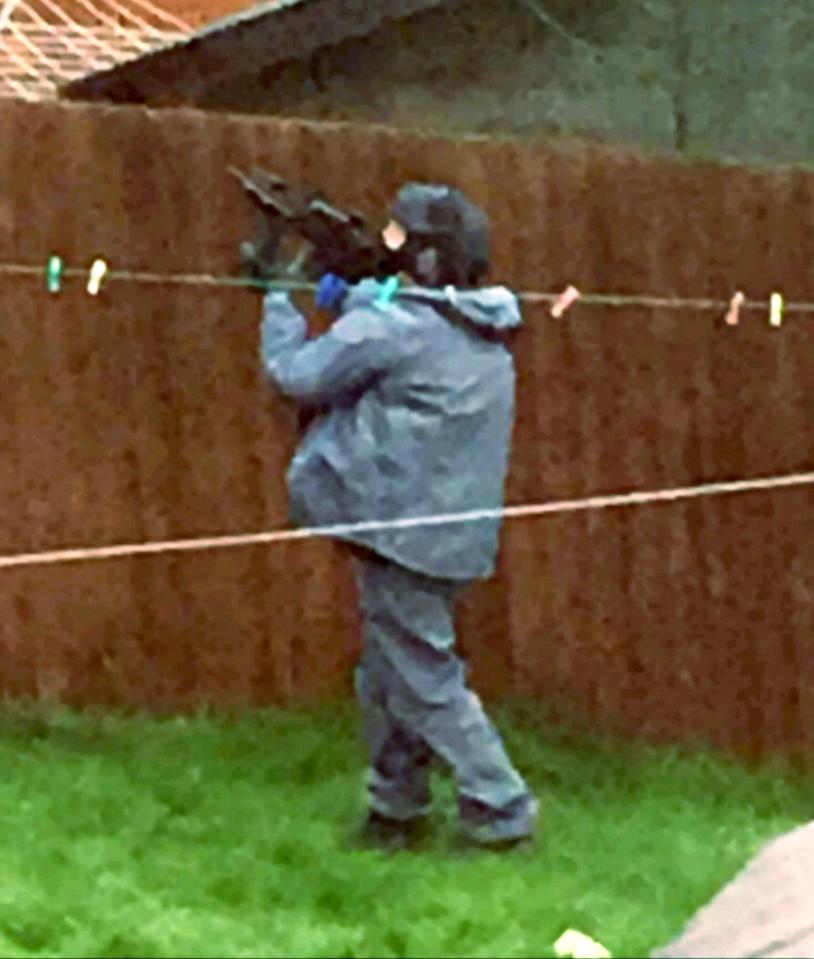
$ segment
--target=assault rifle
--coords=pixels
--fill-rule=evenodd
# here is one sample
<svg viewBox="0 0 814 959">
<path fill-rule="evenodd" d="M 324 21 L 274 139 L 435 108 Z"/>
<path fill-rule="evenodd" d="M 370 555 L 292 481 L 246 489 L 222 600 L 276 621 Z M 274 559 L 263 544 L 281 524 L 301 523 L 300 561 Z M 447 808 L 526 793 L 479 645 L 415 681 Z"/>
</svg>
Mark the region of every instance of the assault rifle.
<svg viewBox="0 0 814 959">
<path fill-rule="evenodd" d="M 314 283 L 327 273 L 335 274 L 351 285 L 365 278 L 385 279 L 388 275 L 388 251 L 377 234 L 369 229 L 363 216 L 358 211 L 345 211 L 327 201 L 321 192 L 294 189 L 284 179 L 256 168 L 250 176 L 233 167 L 228 171 L 239 180 L 259 217 L 258 232 L 255 239 L 240 244 L 241 265 L 247 276 L 262 290 L 269 281 L 285 279 L 303 279 Z M 287 265 L 282 261 L 286 254 L 285 243 L 289 238 L 299 244 L 293 259 Z"/>
</svg>

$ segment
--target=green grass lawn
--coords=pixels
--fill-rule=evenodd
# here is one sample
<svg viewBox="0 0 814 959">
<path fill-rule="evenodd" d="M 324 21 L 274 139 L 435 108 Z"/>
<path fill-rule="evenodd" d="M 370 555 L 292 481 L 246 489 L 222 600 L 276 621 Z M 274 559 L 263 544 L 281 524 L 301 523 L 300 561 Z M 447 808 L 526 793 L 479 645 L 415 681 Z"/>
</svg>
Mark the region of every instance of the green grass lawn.
<svg viewBox="0 0 814 959">
<path fill-rule="evenodd" d="M 3 706 L 0 715 L 0 956 L 172 957 L 176 956 L 403 957 L 550 956 L 562 931 L 573 927 L 601 941 L 616 956 L 643 956 L 678 933 L 684 922 L 745 864 L 765 839 L 814 818 L 813 783 L 778 767 L 756 771 L 700 753 L 624 745 L 534 723 L 529 710 L 492 711 L 515 760 L 542 800 L 541 832 L 535 851 L 460 857 L 449 849 L 454 820 L 452 783 L 438 779 L 438 840 L 428 852 L 393 855 L 347 849 L 346 834 L 363 812 L 363 763 L 355 705 L 351 703 L 290 711 L 264 710 L 238 718 L 147 719 L 120 714 L 97 717 L 58 710 L 47 719 L 37 707 Z"/>
</svg>

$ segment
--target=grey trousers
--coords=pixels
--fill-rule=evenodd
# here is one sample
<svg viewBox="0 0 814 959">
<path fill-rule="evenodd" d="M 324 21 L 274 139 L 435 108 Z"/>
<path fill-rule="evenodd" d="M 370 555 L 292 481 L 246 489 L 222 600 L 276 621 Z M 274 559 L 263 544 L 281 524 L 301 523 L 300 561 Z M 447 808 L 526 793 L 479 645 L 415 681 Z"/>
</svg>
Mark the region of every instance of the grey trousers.
<svg viewBox="0 0 814 959">
<path fill-rule="evenodd" d="M 428 814 L 431 805 L 430 782 L 431 767 L 436 757 L 452 768 L 457 784 L 460 828 L 475 841 L 487 843 L 532 835 L 539 805 L 510 761 L 498 732 L 486 716 L 479 697 L 466 687 L 466 669 L 455 650 L 454 611 L 455 601 L 467 584 L 423 576 L 375 555 L 353 552 L 364 626 L 364 649 L 355 677 L 370 765 L 368 784 L 371 808 L 390 818 L 405 820 Z"/>
</svg>

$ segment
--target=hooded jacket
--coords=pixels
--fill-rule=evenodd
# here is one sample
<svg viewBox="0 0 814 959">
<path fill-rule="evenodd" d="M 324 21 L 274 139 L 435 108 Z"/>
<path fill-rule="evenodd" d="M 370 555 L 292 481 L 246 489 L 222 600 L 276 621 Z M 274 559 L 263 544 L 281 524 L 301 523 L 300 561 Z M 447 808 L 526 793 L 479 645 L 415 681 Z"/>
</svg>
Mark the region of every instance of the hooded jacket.
<svg viewBox="0 0 814 959">
<path fill-rule="evenodd" d="M 320 411 L 307 430 L 288 470 L 291 519 L 299 526 L 319 526 L 402 519 L 502 508 L 514 418 L 515 376 L 513 357 L 497 335 L 522 325 L 517 298 L 505 287 L 443 293 L 410 286 L 384 307 L 375 303 L 380 287 L 375 281 L 363 281 L 350 291 L 342 315 L 325 335 L 307 342 L 307 324 L 285 293 L 268 293 L 264 300 L 260 355 L 266 374 L 285 396 Z M 487 578 L 493 574 L 499 543 L 500 517 L 437 524 L 339 533 L 337 537 L 368 549 L 407 568 L 434 577 L 458 580 Z"/>
</svg>

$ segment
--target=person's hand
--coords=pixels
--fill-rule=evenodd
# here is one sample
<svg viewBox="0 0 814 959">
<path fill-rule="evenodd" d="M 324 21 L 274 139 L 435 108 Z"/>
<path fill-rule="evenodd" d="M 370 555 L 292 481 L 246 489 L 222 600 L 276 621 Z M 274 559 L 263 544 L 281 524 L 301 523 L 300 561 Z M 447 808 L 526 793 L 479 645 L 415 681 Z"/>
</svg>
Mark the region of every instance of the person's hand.
<svg viewBox="0 0 814 959">
<path fill-rule="evenodd" d="M 318 284 L 315 296 L 316 306 L 320 309 L 340 311 L 349 289 L 349 284 L 342 278 L 334 274 L 328 273 L 321 278 Z"/>
</svg>

